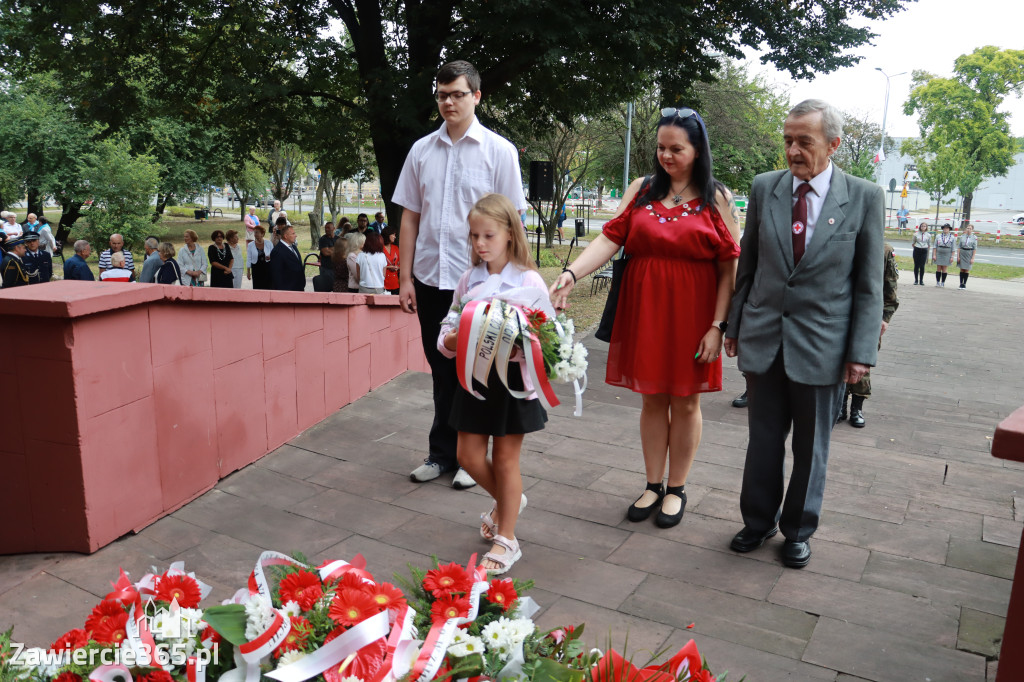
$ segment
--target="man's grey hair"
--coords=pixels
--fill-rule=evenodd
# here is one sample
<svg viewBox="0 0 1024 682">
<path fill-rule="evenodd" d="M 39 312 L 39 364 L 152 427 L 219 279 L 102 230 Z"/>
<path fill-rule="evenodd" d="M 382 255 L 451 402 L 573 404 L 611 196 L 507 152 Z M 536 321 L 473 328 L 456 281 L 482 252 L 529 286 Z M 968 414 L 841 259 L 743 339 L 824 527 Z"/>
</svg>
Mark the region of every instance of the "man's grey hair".
<svg viewBox="0 0 1024 682">
<path fill-rule="evenodd" d="M 789 113 L 789 117 L 801 117 L 816 112 L 821 112 L 822 116 L 823 129 L 826 139 L 830 141 L 842 135 L 843 118 L 841 113 L 834 107 L 823 100 L 817 99 L 809 99 L 801 102 L 792 108 Z"/>
<path fill-rule="evenodd" d="M 80 239 L 75 242 L 73 247 L 76 254 L 80 254 L 85 252 L 86 250 L 90 248 L 90 243 L 84 239 Z"/>
<path fill-rule="evenodd" d="M 145 247 L 155 250 L 158 248 L 160 242 L 156 238 L 150 237 L 145 240 Z"/>
<path fill-rule="evenodd" d="M 123 268 L 125 265 L 125 257 L 123 252 L 116 252 L 111 255 L 111 265 L 115 267 L 119 267 Z"/>
</svg>

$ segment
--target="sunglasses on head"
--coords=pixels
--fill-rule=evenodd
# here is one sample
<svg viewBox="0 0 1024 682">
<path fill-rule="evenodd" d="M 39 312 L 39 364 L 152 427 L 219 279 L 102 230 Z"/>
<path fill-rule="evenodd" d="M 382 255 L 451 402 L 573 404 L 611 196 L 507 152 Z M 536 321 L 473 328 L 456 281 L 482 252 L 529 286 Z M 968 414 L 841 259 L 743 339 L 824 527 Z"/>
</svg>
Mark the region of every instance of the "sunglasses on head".
<svg viewBox="0 0 1024 682">
<path fill-rule="evenodd" d="M 682 118 L 694 117 L 699 119 L 696 112 L 692 109 L 688 108 L 680 108 L 668 107 L 662 109 L 661 112 L 662 117 L 676 116 Z"/>
</svg>

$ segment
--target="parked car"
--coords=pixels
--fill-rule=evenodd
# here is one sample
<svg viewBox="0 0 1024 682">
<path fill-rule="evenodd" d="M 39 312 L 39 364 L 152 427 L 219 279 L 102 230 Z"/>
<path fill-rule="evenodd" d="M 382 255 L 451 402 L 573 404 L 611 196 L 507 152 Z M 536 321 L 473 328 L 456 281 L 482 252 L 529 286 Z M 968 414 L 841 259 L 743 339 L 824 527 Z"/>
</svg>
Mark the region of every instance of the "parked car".
<svg viewBox="0 0 1024 682">
<path fill-rule="evenodd" d="M 1016 223 L 1017 224 L 1024 225 L 1024 213 L 1018 213 L 1010 218 L 1010 222 Z"/>
</svg>

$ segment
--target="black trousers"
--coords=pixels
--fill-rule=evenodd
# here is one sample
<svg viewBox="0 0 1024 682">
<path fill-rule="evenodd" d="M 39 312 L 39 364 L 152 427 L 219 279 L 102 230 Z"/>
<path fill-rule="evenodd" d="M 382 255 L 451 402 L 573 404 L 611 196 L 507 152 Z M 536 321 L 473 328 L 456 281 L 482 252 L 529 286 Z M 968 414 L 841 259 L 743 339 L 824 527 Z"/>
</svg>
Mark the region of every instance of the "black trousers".
<svg viewBox="0 0 1024 682">
<path fill-rule="evenodd" d="M 429 435 L 429 460 L 440 465 L 443 471 L 453 470 L 458 467 L 457 456 L 457 432 L 449 423 L 453 401 L 458 384 L 455 361 L 444 357 L 436 347 L 441 323 L 451 307 L 454 292 L 427 285 L 414 278 L 414 288 L 416 296 L 417 314 L 420 325 L 423 349 L 432 373 L 435 414 Z"/>
<path fill-rule="evenodd" d="M 915 281 L 923 282 L 929 248 L 913 248 L 914 272 Z"/>
</svg>

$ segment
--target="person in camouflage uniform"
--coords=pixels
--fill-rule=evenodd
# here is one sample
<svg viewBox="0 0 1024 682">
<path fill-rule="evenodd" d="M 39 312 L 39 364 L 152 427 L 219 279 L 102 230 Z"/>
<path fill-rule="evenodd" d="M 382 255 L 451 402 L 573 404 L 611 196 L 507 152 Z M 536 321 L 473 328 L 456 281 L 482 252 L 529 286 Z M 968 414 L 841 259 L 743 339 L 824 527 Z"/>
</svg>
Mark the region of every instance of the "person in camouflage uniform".
<svg viewBox="0 0 1024 682">
<path fill-rule="evenodd" d="M 881 345 L 881 337 L 885 332 L 892 317 L 899 305 L 897 292 L 899 271 L 896 262 L 893 248 L 889 243 L 885 243 L 885 258 L 883 296 L 883 318 L 879 342 L 879 349 Z M 861 429 L 866 424 L 863 412 L 863 401 L 871 395 L 871 379 L 869 370 L 857 384 L 848 384 L 837 423 L 844 420 L 849 416 L 850 425 Z"/>
</svg>

